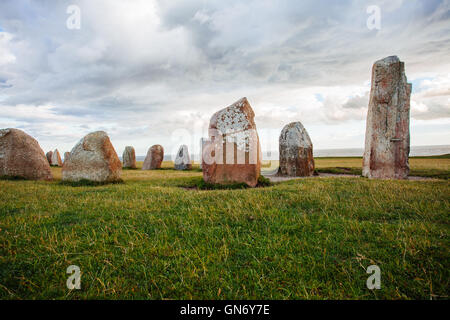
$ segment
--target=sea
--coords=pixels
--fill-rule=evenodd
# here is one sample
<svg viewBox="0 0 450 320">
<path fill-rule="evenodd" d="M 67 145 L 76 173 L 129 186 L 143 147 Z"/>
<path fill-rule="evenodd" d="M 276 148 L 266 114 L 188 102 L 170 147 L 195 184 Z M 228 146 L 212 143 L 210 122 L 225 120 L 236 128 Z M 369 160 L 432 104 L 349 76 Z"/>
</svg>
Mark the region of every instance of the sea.
<svg viewBox="0 0 450 320">
<path fill-rule="evenodd" d="M 318 149 L 313 151 L 315 157 L 362 157 L 364 150 L 363 148 L 348 148 L 346 149 Z M 450 154 L 450 145 L 436 145 L 432 146 L 412 146 L 410 150 L 410 157 L 419 156 L 434 156 L 439 155 Z M 267 152 L 263 152 L 263 160 L 278 160 L 279 156 L 278 151 L 269 151 Z M 165 161 L 170 161 L 173 159 L 170 155 L 166 155 L 164 158 Z M 137 161 L 144 161 L 145 156 L 136 156 Z M 198 158 L 191 154 L 191 158 L 194 159 Z"/>
</svg>

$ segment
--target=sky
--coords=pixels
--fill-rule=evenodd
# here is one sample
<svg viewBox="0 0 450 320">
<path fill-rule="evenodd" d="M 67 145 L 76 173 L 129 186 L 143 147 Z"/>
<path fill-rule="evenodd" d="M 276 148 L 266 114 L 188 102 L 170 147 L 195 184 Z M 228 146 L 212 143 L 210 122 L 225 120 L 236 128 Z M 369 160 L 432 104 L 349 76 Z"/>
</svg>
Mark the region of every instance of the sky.
<svg viewBox="0 0 450 320">
<path fill-rule="evenodd" d="M 127 145 L 135 146 L 137 155 L 145 155 L 149 147 L 155 144 L 163 144 L 166 154 L 175 154 L 180 144 L 188 144 L 191 153 L 198 152 L 200 138 L 207 135 L 207 127 L 212 114 L 246 96 L 256 114 L 255 120 L 263 151 L 278 150 L 278 139 L 283 126 L 294 121 L 301 121 L 309 133 L 315 149 L 363 148 L 372 64 L 387 56 L 396 55 L 404 62 L 408 81 L 414 85 L 411 103 L 411 146 L 450 144 L 450 0 L 407 0 L 276 1 L 258 0 L 239 1 L 177 0 L 166 1 L 148 0 L 78 0 L 64 1 L 42 0 L 1 0 L 0 5 L 0 128 L 19 128 L 36 138 L 45 152 L 57 148 L 62 152 L 68 151 L 87 133 L 99 130 L 107 131 L 119 156 Z M 379 16 L 374 16 L 373 6 L 379 9 Z M 80 12 L 74 16 L 73 5 Z"/>
</svg>

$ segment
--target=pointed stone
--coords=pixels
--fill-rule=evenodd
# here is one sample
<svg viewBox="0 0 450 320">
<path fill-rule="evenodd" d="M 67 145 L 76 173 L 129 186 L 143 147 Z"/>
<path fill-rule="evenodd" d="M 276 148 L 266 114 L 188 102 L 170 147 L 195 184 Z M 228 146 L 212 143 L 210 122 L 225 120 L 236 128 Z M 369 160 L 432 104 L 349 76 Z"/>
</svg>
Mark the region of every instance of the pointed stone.
<svg viewBox="0 0 450 320">
<path fill-rule="evenodd" d="M 36 140 L 21 130 L 9 128 L 0 130 L 0 177 L 17 178 L 15 177 L 32 180 L 51 180 L 53 179 L 49 163 L 43 151 Z"/>
<path fill-rule="evenodd" d="M 373 65 L 371 91 L 366 126 L 365 148 L 363 164 L 363 176 L 370 178 L 393 179 L 407 179 L 409 172 L 410 130 L 409 128 L 410 118 L 410 98 L 412 86 L 407 81 L 404 69 L 404 63 L 400 61 L 398 57 L 392 56 L 378 61 Z"/>
<path fill-rule="evenodd" d="M 75 181 L 86 180 L 98 182 L 110 182 L 121 181 L 120 177 L 122 169 L 122 165 L 112 144 L 107 134 L 101 130 L 87 135 L 78 142 L 72 150 L 69 158 L 64 164 L 62 170 L 62 181 Z"/>
<path fill-rule="evenodd" d="M 63 163 L 59 152 L 58 149 L 55 149 L 52 154 L 51 157 L 51 165 L 56 166 L 62 167 Z"/>
<path fill-rule="evenodd" d="M 52 159 L 53 151 L 48 151 L 46 154 L 47 162 L 48 160 L 49 165 L 51 165 L 52 161 Z"/>
<path fill-rule="evenodd" d="M 192 166 L 189 153 L 188 151 L 188 147 L 186 145 L 182 145 L 179 149 L 175 160 L 175 170 L 191 170 Z"/>
<path fill-rule="evenodd" d="M 142 170 L 151 170 L 160 169 L 164 158 L 164 148 L 160 145 L 153 145 L 148 151 L 143 165 Z"/>
<path fill-rule="evenodd" d="M 279 138 L 279 158 L 280 162 L 279 175 L 286 176 L 300 177 L 303 176 L 312 176 L 314 173 L 314 169 L 313 146 L 310 138 L 306 130 L 300 122 L 292 122 L 284 127 Z"/>
<path fill-rule="evenodd" d="M 131 146 L 126 146 L 125 150 L 124 150 L 122 159 L 123 161 L 123 168 L 128 168 L 135 169 L 137 168 L 136 163 L 135 149 Z"/>
<path fill-rule="evenodd" d="M 210 120 L 209 131 L 209 139 L 204 146 L 202 167 L 204 181 L 208 183 L 224 184 L 235 183 L 245 183 L 249 186 L 256 187 L 260 173 L 262 156 L 259 139 L 254 120 L 254 112 L 246 98 L 242 98 L 230 106 L 215 113 Z"/>
</svg>

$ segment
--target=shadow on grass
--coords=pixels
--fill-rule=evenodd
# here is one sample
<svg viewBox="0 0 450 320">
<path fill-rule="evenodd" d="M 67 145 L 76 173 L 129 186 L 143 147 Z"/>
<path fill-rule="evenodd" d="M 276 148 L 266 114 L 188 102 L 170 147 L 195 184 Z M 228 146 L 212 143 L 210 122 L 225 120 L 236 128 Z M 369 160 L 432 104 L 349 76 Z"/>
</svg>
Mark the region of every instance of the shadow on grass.
<svg viewBox="0 0 450 320">
<path fill-rule="evenodd" d="M 92 187 L 108 185 L 119 184 L 125 184 L 125 182 L 121 179 L 117 181 L 102 182 L 94 181 L 83 179 L 84 180 L 74 181 L 61 181 L 59 184 L 61 185 L 75 187 L 85 187 L 87 186 Z"/>
<path fill-rule="evenodd" d="M 237 183 L 217 184 L 207 183 L 200 177 L 196 177 L 191 179 L 184 184 L 178 186 L 185 189 L 196 190 L 225 190 L 246 189 L 251 189 L 253 188 L 244 183 Z M 269 179 L 261 175 L 258 179 L 258 183 L 255 188 L 269 187 L 274 185 Z"/>
<path fill-rule="evenodd" d="M 17 181 L 25 181 L 30 179 L 24 178 L 26 177 L 16 176 L 0 176 L 0 180 Z"/>
</svg>

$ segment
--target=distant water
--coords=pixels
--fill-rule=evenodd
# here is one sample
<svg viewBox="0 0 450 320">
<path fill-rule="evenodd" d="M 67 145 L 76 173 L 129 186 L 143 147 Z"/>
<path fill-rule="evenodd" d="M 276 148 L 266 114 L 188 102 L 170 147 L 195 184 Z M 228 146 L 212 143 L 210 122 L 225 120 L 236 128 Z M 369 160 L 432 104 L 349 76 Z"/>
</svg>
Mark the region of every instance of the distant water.
<svg viewBox="0 0 450 320">
<path fill-rule="evenodd" d="M 363 148 L 349 148 L 347 149 L 322 149 L 314 150 L 314 157 L 362 157 L 364 150 Z M 450 145 L 439 145 L 435 146 L 412 146 L 410 152 L 410 156 L 433 156 L 437 155 L 450 154 Z M 273 151 L 269 152 L 263 152 L 263 159 L 268 160 L 278 160 L 279 156 L 278 151 Z M 145 161 L 145 156 L 136 156 L 137 161 Z M 165 161 L 170 161 L 172 158 L 169 154 L 163 157 Z M 191 156 L 192 159 L 196 159 L 193 154 Z"/>
</svg>

